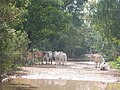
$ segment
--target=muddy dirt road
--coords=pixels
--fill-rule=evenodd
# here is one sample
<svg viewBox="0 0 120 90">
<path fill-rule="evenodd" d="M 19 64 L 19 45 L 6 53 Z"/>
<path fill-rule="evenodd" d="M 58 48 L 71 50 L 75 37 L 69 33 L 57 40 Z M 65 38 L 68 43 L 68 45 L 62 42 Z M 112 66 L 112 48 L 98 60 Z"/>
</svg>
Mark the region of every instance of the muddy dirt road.
<svg viewBox="0 0 120 90">
<path fill-rule="evenodd" d="M 120 80 L 120 76 L 116 74 L 118 74 L 118 72 L 117 72 L 113 69 L 111 69 L 107 71 L 102 71 L 98 68 L 95 68 L 95 63 L 93 62 L 75 62 L 71 61 L 73 62 L 68 61 L 66 66 L 46 65 L 35 65 L 27 67 L 22 67 L 22 71 L 18 71 L 21 73 L 27 73 L 22 75 L 15 74 L 17 75 L 13 76 L 12 77 L 12 78 L 21 77 L 19 78 L 35 79 L 53 79 L 70 80 L 77 80 L 90 81 L 94 81 L 111 82 L 119 82 Z"/>
</svg>

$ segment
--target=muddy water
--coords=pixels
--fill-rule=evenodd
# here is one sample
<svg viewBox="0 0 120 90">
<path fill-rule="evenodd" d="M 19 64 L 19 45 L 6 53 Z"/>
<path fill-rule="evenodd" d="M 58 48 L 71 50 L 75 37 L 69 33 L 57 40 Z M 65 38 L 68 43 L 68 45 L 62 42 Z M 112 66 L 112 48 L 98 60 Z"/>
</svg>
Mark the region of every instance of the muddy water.
<svg viewBox="0 0 120 90">
<path fill-rule="evenodd" d="M 31 79 L 27 79 L 17 78 L 9 82 L 0 84 L 0 90 L 120 90 L 120 83 L 108 83 L 104 82 L 86 81 L 70 80 L 60 80 L 62 79 L 56 80 L 47 80 L 49 79 L 45 80 Z"/>
</svg>

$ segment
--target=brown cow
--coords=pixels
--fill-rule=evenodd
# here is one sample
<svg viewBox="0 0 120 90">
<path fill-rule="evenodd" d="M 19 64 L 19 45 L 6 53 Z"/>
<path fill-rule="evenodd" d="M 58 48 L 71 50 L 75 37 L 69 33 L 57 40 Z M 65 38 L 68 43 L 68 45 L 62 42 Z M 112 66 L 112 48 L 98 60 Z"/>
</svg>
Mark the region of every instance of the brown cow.
<svg viewBox="0 0 120 90">
<path fill-rule="evenodd" d="M 45 54 L 45 52 L 41 51 L 36 51 L 38 52 L 34 52 L 34 60 L 41 60 L 42 62 L 43 65 L 43 58 Z"/>
<path fill-rule="evenodd" d="M 101 54 L 91 54 L 91 56 L 92 62 L 93 60 L 96 64 L 95 68 L 96 66 L 96 68 L 101 66 L 99 65 L 103 62 L 105 62 L 105 60 Z"/>
<path fill-rule="evenodd" d="M 26 60 L 30 62 L 34 62 L 35 60 L 39 60 L 40 61 L 41 59 L 43 64 L 43 56 L 46 54 L 42 51 L 31 52 L 27 51 L 29 52 L 26 52 Z"/>
<path fill-rule="evenodd" d="M 33 56 L 31 52 L 27 51 L 26 54 L 26 59 L 29 60 L 33 60 Z"/>
</svg>

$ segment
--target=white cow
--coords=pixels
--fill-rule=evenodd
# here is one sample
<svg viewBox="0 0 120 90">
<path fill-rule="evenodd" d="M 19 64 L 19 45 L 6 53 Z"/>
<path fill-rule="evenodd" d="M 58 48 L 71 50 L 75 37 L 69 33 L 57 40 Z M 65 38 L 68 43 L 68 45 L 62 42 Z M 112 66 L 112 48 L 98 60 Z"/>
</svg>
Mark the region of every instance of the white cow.
<svg viewBox="0 0 120 90">
<path fill-rule="evenodd" d="M 43 61 L 46 61 L 46 65 L 47 63 L 49 60 L 49 58 L 47 52 L 45 52 L 45 54 L 43 58 Z M 43 62 L 42 61 L 42 63 L 43 63 Z"/>
<path fill-rule="evenodd" d="M 59 51 L 60 52 L 55 51 L 54 54 L 54 56 L 56 64 L 57 66 L 59 64 L 66 65 L 67 58 L 67 54 Z"/>
<path fill-rule="evenodd" d="M 61 63 L 62 65 L 66 65 L 67 58 L 67 54 L 63 52 L 60 52 L 60 57 Z"/>
<path fill-rule="evenodd" d="M 109 70 L 110 68 L 108 64 L 104 62 L 102 62 L 100 66 L 100 70 Z"/>
<path fill-rule="evenodd" d="M 51 51 L 46 52 L 48 53 L 49 60 L 52 65 L 53 57 L 53 52 Z"/>
<path fill-rule="evenodd" d="M 91 58 L 93 62 L 94 61 L 96 64 L 97 65 L 94 67 L 97 67 L 95 68 L 100 67 L 100 65 L 102 62 L 106 62 L 105 61 L 104 57 L 100 54 L 91 54 Z"/>
<path fill-rule="evenodd" d="M 53 52 L 51 51 L 46 51 L 44 56 L 43 59 L 44 60 L 46 61 L 46 65 L 49 61 L 52 65 L 53 56 Z"/>
<path fill-rule="evenodd" d="M 60 52 L 55 51 L 53 56 L 55 59 L 55 63 L 56 65 L 60 64 Z"/>
</svg>

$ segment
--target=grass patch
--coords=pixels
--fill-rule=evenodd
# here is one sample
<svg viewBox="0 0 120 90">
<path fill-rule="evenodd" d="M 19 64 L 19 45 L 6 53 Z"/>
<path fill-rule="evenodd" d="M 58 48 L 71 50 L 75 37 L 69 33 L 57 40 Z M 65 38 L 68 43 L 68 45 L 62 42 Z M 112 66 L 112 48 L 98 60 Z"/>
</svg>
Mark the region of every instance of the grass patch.
<svg viewBox="0 0 120 90">
<path fill-rule="evenodd" d="M 110 68 L 117 69 L 116 64 L 114 61 L 109 61 L 111 62 L 107 62 L 110 67 Z"/>
<path fill-rule="evenodd" d="M 113 61 L 109 61 L 111 62 L 107 62 L 110 67 L 111 68 L 120 70 L 120 63 L 115 62 Z"/>
</svg>

